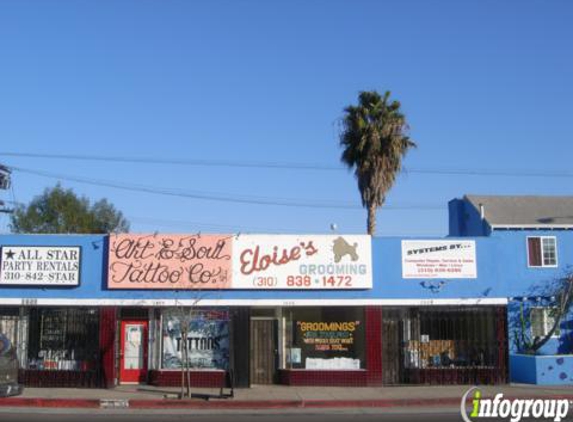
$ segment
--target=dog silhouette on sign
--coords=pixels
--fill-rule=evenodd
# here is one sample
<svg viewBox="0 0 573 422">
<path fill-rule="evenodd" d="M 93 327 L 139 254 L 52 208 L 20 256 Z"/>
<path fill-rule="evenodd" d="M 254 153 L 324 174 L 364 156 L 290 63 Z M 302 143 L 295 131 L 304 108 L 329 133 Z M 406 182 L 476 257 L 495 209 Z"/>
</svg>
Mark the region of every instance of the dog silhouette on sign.
<svg viewBox="0 0 573 422">
<path fill-rule="evenodd" d="M 356 250 L 357 248 L 357 243 L 350 245 L 343 237 L 337 237 L 333 242 L 333 247 L 334 259 L 335 263 L 339 263 L 344 256 L 349 255 L 352 261 L 358 261 L 359 257 Z"/>
</svg>

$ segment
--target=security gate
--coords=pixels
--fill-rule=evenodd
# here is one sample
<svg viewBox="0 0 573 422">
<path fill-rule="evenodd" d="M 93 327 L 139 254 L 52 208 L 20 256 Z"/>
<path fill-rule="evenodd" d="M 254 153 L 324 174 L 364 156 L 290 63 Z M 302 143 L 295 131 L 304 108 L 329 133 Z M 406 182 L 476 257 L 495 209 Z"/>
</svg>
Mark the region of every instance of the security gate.
<svg viewBox="0 0 573 422">
<path fill-rule="evenodd" d="M 384 308 L 382 314 L 382 358 L 383 378 L 384 384 L 497 384 L 507 382 L 507 337 L 506 308 L 485 306 L 467 307 L 435 307 L 399 308 Z"/>
<path fill-rule="evenodd" d="M 396 310 L 384 310 L 382 322 L 382 353 L 383 359 L 382 366 L 383 384 L 400 384 L 403 370 L 401 363 L 403 361 L 402 350 L 402 330 L 400 325 L 404 319 L 400 317 L 400 311 Z"/>
<path fill-rule="evenodd" d="M 276 382 L 278 359 L 278 350 L 277 321 L 274 319 L 251 319 L 251 338 L 250 353 L 251 357 L 250 370 L 250 380 L 251 384 L 272 384 Z"/>
</svg>

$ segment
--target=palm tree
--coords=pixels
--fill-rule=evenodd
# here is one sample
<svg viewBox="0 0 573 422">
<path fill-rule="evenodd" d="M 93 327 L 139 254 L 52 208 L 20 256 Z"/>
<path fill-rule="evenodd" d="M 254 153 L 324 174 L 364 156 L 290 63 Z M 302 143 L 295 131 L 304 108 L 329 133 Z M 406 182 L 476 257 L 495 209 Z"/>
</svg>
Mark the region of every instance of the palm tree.
<svg viewBox="0 0 573 422">
<path fill-rule="evenodd" d="M 346 107 L 342 123 L 343 127 L 340 136 L 340 144 L 343 149 L 341 161 L 347 165 L 349 169 L 353 169 L 358 182 L 358 187 L 361 194 L 362 205 L 368 210 L 367 225 L 367 233 L 373 236 L 376 226 L 376 210 L 384 204 L 387 193 L 394 183 L 397 175 L 401 171 L 402 160 L 409 149 L 417 146 L 407 135 L 408 127 L 405 116 L 400 109 L 401 104 L 397 101 L 390 101 L 390 92 L 386 91 L 383 97 L 377 91 L 364 91 L 359 93 L 359 105 Z"/>
</svg>

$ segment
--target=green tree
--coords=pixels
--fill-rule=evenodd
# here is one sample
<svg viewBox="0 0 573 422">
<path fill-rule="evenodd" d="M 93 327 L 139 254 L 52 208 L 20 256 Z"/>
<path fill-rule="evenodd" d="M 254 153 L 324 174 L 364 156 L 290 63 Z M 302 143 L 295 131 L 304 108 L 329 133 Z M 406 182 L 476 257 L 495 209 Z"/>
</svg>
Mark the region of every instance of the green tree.
<svg viewBox="0 0 573 422">
<path fill-rule="evenodd" d="M 340 136 L 340 144 L 343 149 L 341 161 L 347 165 L 349 169 L 353 169 L 357 180 L 363 206 L 367 209 L 367 232 L 371 235 L 375 234 L 376 224 L 376 210 L 384 204 L 387 193 L 394 183 L 397 175 L 401 171 L 402 160 L 409 149 L 417 146 L 407 135 L 408 127 L 405 116 L 400 109 L 401 105 L 397 100 L 390 101 L 391 92 L 387 91 L 382 97 L 377 91 L 364 91 L 359 93 L 358 106 L 351 105 L 345 108 L 345 114 L 342 121 L 342 130 Z"/>
<path fill-rule="evenodd" d="M 548 310 L 552 321 L 549 328 L 543 336 L 538 337 L 534 337 L 532 331 L 532 303 L 525 304 L 522 302 L 518 313 L 514 312 L 509 324 L 513 328 L 514 334 L 514 342 L 519 352 L 527 354 L 536 354 L 555 334 L 559 332 L 561 324 L 568 318 L 573 318 L 573 270 L 570 266 L 566 271 L 565 275 L 549 282 L 545 281 L 533 287 L 529 292 L 532 297 L 540 300 L 538 303 L 535 299 L 535 305 L 540 305 Z"/>
<path fill-rule="evenodd" d="M 129 223 L 117 209 L 104 198 L 92 204 L 86 197 L 79 197 L 70 189 L 64 189 L 58 183 L 55 187 L 46 189 L 41 195 L 37 196 L 26 206 L 18 206 L 11 217 L 10 229 L 15 233 L 120 233 L 129 231 Z"/>
</svg>

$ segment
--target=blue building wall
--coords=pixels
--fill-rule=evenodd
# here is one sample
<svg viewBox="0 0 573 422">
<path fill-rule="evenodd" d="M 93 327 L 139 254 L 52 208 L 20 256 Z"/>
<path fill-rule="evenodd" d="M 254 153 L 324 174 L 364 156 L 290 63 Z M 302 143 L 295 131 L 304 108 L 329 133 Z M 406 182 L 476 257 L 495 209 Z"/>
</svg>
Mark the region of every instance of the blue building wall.
<svg viewBox="0 0 573 422">
<path fill-rule="evenodd" d="M 210 291 L 205 297 L 209 299 L 299 299 L 361 299 L 365 300 L 390 299 L 458 299 L 507 298 L 507 292 L 504 285 L 499 282 L 499 265 L 495 258 L 499 253 L 499 240 L 484 238 L 476 239 L 478 274 L 477 279 L 460 279 L 442 280 L 443 285 L 439 285 L 440 280 L 432 281 L 421 279 L 402 279 L 401 242 L 404 238 L 374 238 L 372 242 L 373 268 L 373 288 L 365 290 L 308 290 L 304 291 L 258 290 L 220 290 Z M 195 292 L 160 290 L 108 290 L 106 286 L 106 259 L 108 245 L 107 236 L 55 235 L 2 235 L 0 239 L 0 245 L 69 246 L 80 246 L 82 251 L 81 274 L 80 286 L 73 288 L 44 288 L 0 287 L 0 298 L 36 298 L 117 299 L 181 299 L 187 297 L 192 298 Z"/>
<path fill-rule="evenodd" d="M 510 359 L 510 370 L 513 382 L 543 385 L 570 385 L 573 381 L 573 356 L 542 356 L 520 355 L 512 355 Z"/>
<path fill-rule="evenodd" d="M 573 269 L 573 230 L 556 229 L 552 230 L 532 230 L 528 229 L 502 230 L 492 229 L 490 225 L 483 221 L 478 210 L 464 199 L 455 199 L 449 202 L 449 220 L 450 236 L 466 237 L 485 236 L 498 245 L 496 259 L 498 269 L 497 280 L 509 299 L 508 308 L 508 340 L 511 354 L 520 352 L 516 340 L 522 327 L 522 308 L 526 316 L 531 307 L 548 306 L 547 293 L 547 288 L 557 279 L 564 276 L 568 270 Z M 557 241 L 557 257 L 558 265 L 554 267 L 529 267 L 527 259 L 527 236 L 554 236 Z M 570 313 L 561 324 L 561 336 L 550 340 L 539 352 L 542 354 L 573 353 L 573 313 Z M 530 331 L 530 322 L 526 317 L 525 324 L 526 330 Z"/>
<path fill-rule="evenodd" d="M 449 217 L 449 236 L 469 236 L 473 237 L 480 236 L 488 236 L 491 232 L 491 227 L 481 217 L 479 211 L 464 199 L 453 199 L 448 203 Z"/>
<path fill-rule="evenodd" d="M 499 240 L 506 252 L 507 267 L 500 274 L 507 287 L 508 297 L 513 298 L 508 305 L 508 324 L 510 352 L 514 353 L 519 352 L 515 339 L 521 329 L 521 310 L 523 306 L 525 315 L 531 307 L 548 306 L 548 290 L 553 282 L 565 275 L 573 263 L 568 257 L 573 257 L 573 231 L 569 230 L 494 230 L 489 238 Z M 557 267 L 528 267 L 527 256 L 527 236 L 555 236 L 557 241 Z M 561 336 L 550 340 L 539 352 L 543 354 L 568 353 L 573 352 L 573 313 L 570 313 L 561 324 Z M 526 319 L 526 329 L 530 330 L 529 320 Z"/>
<path fill-rule="evenodd" d="M 548 368 L 530 364 L 531 359 L 522 356 L 517 340 L 525 325 L 525 332 L 530 333 L 530 320 L 523 321 L 521 315 L 533 306 L 548 306 L 547 288 L 553 282 L 566 274 L 573 264 L 573 230 L 493 230 L 481 217 L 478 210 L 462 198 L 449 202 L 450 220 L 450 233 L 446 240 L 470 239 L 476 242 L 477 279 L 403 279 L 402 274 L 401 241 L 406 240 L 444 240 L 433 238 L 372 238 L 373 275 L 373 288 L 362 290 L 257 290 L 214 290 L 201 295 L 204 299 L 225 300 L 242 300 L 244 304 L 256 304 L 257 300 L 279 300 L 287 304 L 292 300 L 318 300 L 326 306 L 334 300 L 348 300 L 365 304 L 406 306 L 450 304 L 507 303 L 508 343 L 510 355 L 510 376 L 513 381 L 543 383 L 571 383 L 571 374 L 567 373 L 568 379 L 563 379 L 562 371 L 558 373 L 559 380 L 549 378 L 555 374 Z M 108 237 L 100 235 L 0 235 L 0 246 L 80 246 L 82 254 L 79 286 L 66 288 L 42 287 L 0 287 L 0 306 L 7 303 L 17 304 L 32 299 L 64 299 L 69 304 L 76 300 L 140 300 L 153 301 L 195 299 L 197 292 L 161 290 L 107 290 L 107 265 Z M 527 236 L 554 236 L 557 240 L 557 267 L 527 267 Z M 573 311 L 561 322 L 561 336 L 552 339 L 539 351 L 545 355 L 573 353 Z M 544 364 L 553 360 L 538 360 Z M 570 366 L 570 355 L 565 361 Z"/>
<path fill-rule="evenodd" d="M 279 291 L 241 290 L 211 291 L 214 297 L 224 299 L 267 299 L 271 298 L 342 299 L 459 299 L 508 298 L 534 295 L 537 287 L 563 274 L 568 265 L 567 256 L 573 256 L 573 231 L 535 232 L 536 235 L 558 235 L 559 266 L 555 268 L 527 268 L 526 238 L 528 232 L 506 232 L 493 232 L 491 237 L 471 238 L 476 242 L 477 264 L 477 279 L 428 280 L 402 278 L 401 241 L 409 238 L 372 238 L 373 269 L 373 288 L 365 290 L 333 290 Z M 0 245 L 9 246 L 25 245 L 36 246 L 81 246 L 82 253 L 80 286 L 75 288 L 44 288 L 0 287 L 0 297 L 29 298 L 90 298 L 159 299 L 180 298 L 183 293 L 166 290 L 108 290 L 106 286 L 106 274 L 108 241 L 106 236 L 94 235 L 0 235 Z"/>
<path fill-rule="evenodd" d="M 463 304 L 465 299 L 476 302 L 494 299 L 508 299 L 509 346 L 512 352 L 517 351 L 514 340 L 519 326 L 520 307 L 543 306 L 546 302 L 539 290 L 558 277 L 562 276 L 572 262 L 567 258 L 573 256 L 573 231 L 562 230 L 546 231 L 513 231 L 493 231 L 489 236 L 475 237 L 477 258 L 477 278 L 441 280 L 405 279 L 402 276 L 401 238 L 372 238 L 373 269 L 373 288 L 365 290 L 323 290 L 289 291 L 270 290 L 264 291 L 244 290 L 211 291 L 202 296 L 206 299 L 231 300 L 238 299 L 248 301 L 271 299 L 275 300 L 320 299 L 327 305 L 332 300 L 361 300 L 365 301 L 396 300 L 398 304 L 411 300 L 422 300 L 426 305 L 443 300 Z M 168 300 L 194 298 L 195 292 L 159 290 L 108 290 L 106 286 L 106 276 L 108 237 L 99 235 L 1 235 L 0 245 L 61 246 L 80 246 L 82 251 L 80 287 L 69 288 L 0 287 L 0 305 L 2 299 L 91 299 Z M 558 263 L 557 268 L 528 268 L 527 263 L 527 252 L 526 239 L 528 235 L 549 235 L 557 237 Z M 541 350 L 545 353 L 571 353 L 573 342 L 573 314 L 561 326 L 562 336 L 552 340 Z"/>
</svg>

